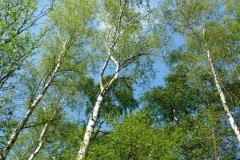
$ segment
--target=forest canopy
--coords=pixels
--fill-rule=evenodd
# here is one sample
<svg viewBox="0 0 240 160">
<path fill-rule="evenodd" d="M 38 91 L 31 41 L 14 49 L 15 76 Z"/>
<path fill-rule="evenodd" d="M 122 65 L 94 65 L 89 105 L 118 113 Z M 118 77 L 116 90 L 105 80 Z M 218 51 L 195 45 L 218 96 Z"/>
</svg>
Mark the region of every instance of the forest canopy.
<svg viewBox="0 0 240 160">
<path fill-rule="evenodd" d="M 89 0 L 0 0 L 0 160 L 64 159 L 91 160 L 167 160 L 212 159 L 216 160 L 225 159 L 240 159 L 240 4 L 240 0 Z"/>
</svg>

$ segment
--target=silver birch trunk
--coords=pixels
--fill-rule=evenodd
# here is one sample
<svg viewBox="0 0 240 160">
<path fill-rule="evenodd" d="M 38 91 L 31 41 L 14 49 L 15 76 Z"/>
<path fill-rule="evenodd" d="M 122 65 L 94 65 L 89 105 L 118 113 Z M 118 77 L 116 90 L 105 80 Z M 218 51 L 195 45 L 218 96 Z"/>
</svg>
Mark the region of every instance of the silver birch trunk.
<svg viewBox="0 0 240 160">
<path fill-rule="evenodd" d="M 69 39 L 63 44 L 63 49 L 58 58 L 57 63 L 53 69 L 52 73 L 50 75 L 46 81 L 46 82 L 43 88 L 39 94 L 37 96 L 31 103 L 29 108 L 25 114 L 25 115 L 19 123 L 17 127 L 11 135 L 6 144 L 4 148 L 0 154 L 0 160 L 5 160 L 9 152 L 13 146 L 19 135 L 22 129 L 23 129 L 31 115 L 34 110 L 39 102 L 40 102 L 48 88 L 52 82 L 60 66 L 62 60 L 62 56 L 65 54 L 66 50 L 66 45 Z"/>
<path fill-rule="evenodd" d="M 100 75 L 100 87 L 101 91 L 99 95 L 98 96 L 93 109 L 92 115 L 88 123 L 85 133 L 84 138 L 77 155 L 77 160 L 82 160 L 84 157 L 88 148 L 89 143 L 94 130 L 94 127 L 96 123 L 97 117 L 103 101 L 104 97 L 108 90 L 117 79 L 119 75 L 120 67 L 118 61 L 114 58 L 113 53 L 114 48 L 120 36 L 121 28 L 121 23 L 124 10 L 127 4 L 126 0 L 125 3 L 122 8 L 120 7 L 118 23 L 117 22 L 116 30 L 114 35 L 114 39 L 111 44 L 109 46 L 105 40 L 105 45 L 107 50 L 108 56 L 105 61 L 102 69 Z M 105 84 L 103 84 L 103 79 L 105 71 L 108 65 L 110 60 L 115 64 L 115 72 L 113 75 L 113 76 L 109 82 Z"/>
<path fill-rule="evenodd" d="M 229 105 L 228 107 L 225 96 L 223 91 L 220 85 L 220 83 L 214 67 L 213 64 L 211 57 L 211 55 L 209 50 L 210 49 L 206 50 L 208 58 L 208 60 L 210 64 L 212 74 L 213 74 L 215 85 L 218 91 L 223 107 L 226 114 L 228 118 L 230 124 L 233 130 L 236 135 L 239 142 L 240 142 L 240 132 L 237 125 L 236 124 L 236 123 L 229 109 Z"/>
<path fill-rule="evenodd" d="M 93 109 L 92 115 L 88 123 L 84 137 L 83 141 L 78 152 L 77 157 L 78 160 L 82 160 L 84 157 L 86 152 L 92 135 L 94 130 L 94 127 L 96 123 L 99 112 L 100 109 L 105 95 L 108 90 L 111 86 L 117 79 L 119 74 L 119 65 L 118 63 L 112 55 L 112 53 L 108 48 L 108 55 L 107 59 L 104 64 L 103 68 L 101 72 L 100 79 L 100 85 L 101 91 L 99 95 L 98 96 Z M 103 83 L 102 78 L 103 80 L 103 75 L 110 59 L 114 62 L 116 67 L 116 71 L 113 78 L 105 85 Z"/>
<path fill-rule="evenodd" d="M 59 111 L 61 110 L 61 106 L 63 103 L 66 97 L 63 97 L 63 98 L 59 105 L 60 105 L 60 106 L 53 115 L 48 122 L 46 122 L 40 134 L 37 146 L 33 152 L 30 156 L 28 160 L 33 160 L 37 155 L 40 151 L 42 147 L 45 142 L 45 140 L 43 139 L 46 134 L 49 127 L 49 126 L 54 119 L 54 118 Z M 45 110 L 44 113 L 46 113 Z M 57 99 L 57 96 L 56 97 Z M 56 104 L 57 106 L 57 103 Z"/>
<path fill-rule="evenodd" d="M 89 144 L 90 140 L 91 137 L 94 129 L 99 111 L 100 108 L 103 100 L 104 95 L 101 92 L 98 96 L 98 97 L 93 110 L 92 115 L 88 123 L 84 137 L 83 142 L 78 153 L 78 155 L 77 159 L 81 160 L 84 157 Z"/>
<path fill-rule="evenodd" d="M 214 79 L 214 82 L 219 94 L 221 101 L 222 104 L 225 112 L 228 118 L 229 124 L 230 122 L 231 127 L 236 135 L 239 142 L 240 142 L 240 132 L 232 115 L 229 109 L 229 106 L 227 105 L 226 98 L 222 89 L 217 75 L 211 58 L 210 50 L 208 48 L 206 41 L 204 37 L 205 37 L 205 28 L 201 26 L 198 27 L 202 28 L 202 38 L 199 36 L 198 35 L 195 31 L 191 26 L 187 17 L 182 10 L 180 10 L 182 15 L 183 15 L 186 21 L 190 27 L 190 29 L 194 34 L 196 38 L 197 38 L 200 43 L 204 45 L 203 47 L 206 47 L 205 50 L 207 54 L 207 56 Z M 229 51 L 231 50 L 229 49 L 228 49 Z"/>
<path fill-rule="evenodd" d="M 39 152 L 43 145 L 45 141 L 44 142 L 43 138 L 45 135 L 47 131 L 49 124 L 49 122 L 47 122 L 44 126 L 41 133 L 39 138 L 37 147 L 36 148 L 32 154 L 30 156 L 28 160 L 33 160 L 35 157 Z"/>
</svg>

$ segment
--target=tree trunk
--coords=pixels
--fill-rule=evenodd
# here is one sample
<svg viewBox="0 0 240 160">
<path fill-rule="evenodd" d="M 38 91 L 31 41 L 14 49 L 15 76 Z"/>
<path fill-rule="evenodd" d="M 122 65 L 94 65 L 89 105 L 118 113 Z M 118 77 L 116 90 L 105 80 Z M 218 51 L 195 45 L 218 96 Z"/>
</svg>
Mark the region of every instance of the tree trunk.
<svg viewBox="0 0 240 160">
<path fill-rule="evenodd" d="M 108 90 L 117 79 L 118 78 L 120 69 L 119 62 L 114 58 L 113 53 L 114 48 L 120 36 L 121 32 L 121 26 L 124 8 L 126 7 L 127 3 L 127 1 L 126 0 L 122 8 L 121 6 L 120 9 L 119 16 L 117 22 L 118 22 L 116 27 L 115 29 L 115 33 L 113 39 L 113 41 L 111 41 L 111 45 L 109 46 L 107 42 L 105 40 L 105 44 L 108 56 L 107 57 L 100 74 L 100 89 L 101 91 L 97 98 L 97 100 L 93 109 L 92 115 L 88 123 L 85 133 L 83 141 L 78 152 L 77 157 L 78 160 L 82 160 L 84 157 L 88 148 L 89 143 L 94 129 L 99 111 L 103 101 L 104 97 Z M 114 63 L 115 67 L 115 73 L 113 74 L 111 79 L 108 83 L 104 84 L 103 79 L 105 71 L 108 65 L 110 60 Z"/>
<path fill-rule="evenodd" d="M 50 117 L 50 120 L 46 122 L 39 137 L 38 143 L 37 146 L 34 151 L 30 156 L 28 160 L 33 160 L 37 155 L 41 149 L 44 143 L 45 143 L 45 139 L 44 141 L 43 138 L 46 134 L 49 127 L 49 126 L 54 119 L 55 115 L 60 111 L 61 107 L 59 107 L 53 115 L 51 119 Z M 63 97 L 62 100 L 59 105 L 60 106 L 62 105 L 66 97 Z M 45 110 L 44 113 L 46 113 Z M 56 105 L 57 107 L 57 102 Z"/>
<path fill-rule="evenodd" d="M 57 72 L 60 67 L 62 59 L 62 57 L 66 52 L 66 45 L 69 39 L 64 43 L 63 47 L 63 51 L 60 54 L 58 58 L 57 63 L 53 69 L 53 70 L 50 74 L 43 88 L 36 98 L 32 101 L 30 106 L 25 115 L 19 123 L 16 129 L 15 130 L 11 135 L 6 144 L 6 145 L 0 154 L 0 160 L 5 160 L 9 152 L 13 146 L 19 135 L 22 129 L 23 129 L 37 105 L 41 100 L 48 88 L 52 82 Z"/>
<path fill-rule="evenodd" d="M 225 96 L 220 85 L 220 83 L 214 67 L 213 64 L 211 57 L 211 55 L 209 50 L 210 49 L 206 50 L 211 69 L 214 79 L 215 85 L 217 89 L 220 96 L 221 101 L 225 112 L 228 118 L 230 124 L 233 130 L 236 135 L 239 142 L 240 142 L 240 132 L 237 125 L 236 124 L 234 119 L 229 109 L 229 105 L 228 107 Z"/>
<path fill-rule="evenodd" d="M 108 47 L 107 48 L 108 52 L 108 56 L 104 64 L 100 74 L 100 87 L 101 91 L 97 98 L 97 100 L 93 109 L 92 115 L 88 123 L 85 133 L 83 141 L 78 152 L 77 157 L 78 160 L 82 160 L 84 157 L 88 147 L 93 131 L 94 127 L 95 126 L 98 114 L 103 101 L 104 97 L 108 90 L 117 79 L 119 75 L 119 65 L 117 61 L 112 55 L 112 51 L 111 49 L 114 47 L 115 43 L 116 42 L 114 42 L 110 50 Z M 104 84 L 103 83 L 103 76 L 110 59 L 114 62 L 116 68 L 112 78 L 111 79 L 108 83 Z"/>
<path fill-rule="evenodd" d="M 92 115 L 88 123 L 84 137 L 84 138 L 79 151 L 77 157 L 78 160 L 82 160 L 85 155 L 87 149 L 90 141 L 90 139 L 92 135 L 94 127 L 96 123 L 97 118 L 99 110 L 102 104 L 104 96 L 104 93 L 101 92 L 98 96 L 98 97 L 93 110 Z"/>
<path fill-rule="evenodd" d="M 44 142 L 43 138 L 45 135 L 47 131 L 49 124 L 49 122 L 47 122 L 44 126 L 44 128 L 43 128 L 39 138 L 38 144 L 36 148 L 29 158 L 28 160 L 33 160 L 34 158 L 39 152 L 45 141 Z"/>
<path fill-rule="evenodd" d="M 23 129 L 32 113 L 44 95 L 51 82 L 53 77 L 51 78 L 50 78 L 48 82 L 44 87 L 44 88 L 41 92 L 31 104 L 31 105 L 27 111 L 25 115 L 20 122 L 14 132 L 13 132 L 8 140 L 6 145 L 1 153 L 0 158 L 0 160 L 2 160 L 6 159 L 6 158 L 8 154 L 18 137 L 22 129 Z"/>
</svg>

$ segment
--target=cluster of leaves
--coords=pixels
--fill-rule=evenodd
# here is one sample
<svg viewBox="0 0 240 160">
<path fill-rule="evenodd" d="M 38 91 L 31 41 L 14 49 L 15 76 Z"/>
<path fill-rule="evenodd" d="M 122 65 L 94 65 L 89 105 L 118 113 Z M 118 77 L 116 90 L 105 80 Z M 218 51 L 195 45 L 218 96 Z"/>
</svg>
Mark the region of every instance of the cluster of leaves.
<svg viewBox="0 0 240 160">
<path fill-rule="evenodd" d="M 143 159 L 235 159 L 239 158 L 239 145 L 224 112 L 205 52 L 206 45 L 211 52 L 213 63 L 225 94 L 226 98 L 237 124 L 240 124 L 239 113 L 240 61 L 239 57 L 240 13 L 239 0 L 224 1 L 214 0 L 193 1 L 179 0 L 165 0 L 156 9 L 151 9 L 149 1 L 135 0 L 58 0 L 52 9 L 40 10 L 40 2 L 33 0 L 8 0 L 0 2 L 0 147 L 0 153 L 20 120 L 29 109 L 31 104 L 44 87 L 58 63 L 60 66 L 43 97 L 23 128 L 9 154 L 8 159 L 27 159 L 43 141 L 43 145 L 37 153 L 35 159 L 74 159 L 82 141 L 88 120 L 91 114 L 101 89 L 97 73 L 101 72 L 99 67 L 106 63 L 106 58 L 111 51 L 119 66 L 119 75 L 114 83 L 106 90 L 95 127 L 85 159 L 117 159 L 121 160 L 130 159 L 134 160 Z M 148 82 L 155 74 L 154 62 L 159 58 L 159 50 L 163 49 L 168 51 L 163 59 L 171 71 L 165 78 L 165 85 L 152 88 L 148 90 L 139 99 L 135 97 L 136 81 Z M 104 87 L 117 73 L 115 66 L 108 58 L 105 73 L 101 76 Z M 46 26 L 47 35 L 38 34 L 32 29 L 49 10 Z M 185 43 L 181 46 L 173 47 L 165 44 L 168 38 L 177 34 Z M 34 61 L 35 50 L 39 47 L 40 38 L 42 42 Z M 42 138 L 43 127 L 49 125 Z M 18 82 L 14 88 L 11 84 Z M 147 83 L 138 83 L 142 85 Z"/>
</svg>

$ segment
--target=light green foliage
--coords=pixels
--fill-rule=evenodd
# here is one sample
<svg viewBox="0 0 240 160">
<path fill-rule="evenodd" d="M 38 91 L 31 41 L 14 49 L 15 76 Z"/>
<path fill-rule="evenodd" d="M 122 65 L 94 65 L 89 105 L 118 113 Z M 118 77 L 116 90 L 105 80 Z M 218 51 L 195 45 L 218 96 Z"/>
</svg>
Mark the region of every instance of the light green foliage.
<svg viewBox="0 0 240 160">
<path fill-rule="evenodd" d="M 51 19 L 54 26 L 58 29 L 60 33 L 63 37 L 61 38 L 67 38 L 67 36 L 73 34 L 73 36 L 84 36 L 83 32 L 86 33 L 90 28 L 88 27 L 92 25 L 91 20 L 92 18 L 93 20 L 94 15 L 97 11 L 97 6 L 98 4 L 96 0 L 86 1 L 72 0 L 68 1 L 64 0 L 59 0 L 54 10 L 49 16 Z"/>
<path fill-rule="evenodd" d="M 197 159 L 214 158 L 216 152 L 218 156 L 226 158 L 235 158 L 238 150 L 234 145 L 230 152 L 227 146 L 234 143 L 230 137 L 225 143 L 222 139 L 228 131 L 219 122 L 219 118 L 223 117 L 219 112 L 214 109 L 211 109 L 193 116 L 191 115 L 186 116 L 180 120 L 177 126 L 174 124 L 168 124 L 161 126 L 152 125 L 152 121 L 149 115 L 142 112 L 138 113 L 135 115 L 130 115 L 125 118 L 123 122 L 114 123 L 112 132 L 103 133 L 93 142 L 88 154 L 88 159 L 149 159 Z"/>
<path fill-rule="evenodd" d="M 114 122 L 112 126 L 112 131 L 104 132 L 101 134 L 92 142 L 86 159 L 136 159 L 140 160 L 147 159 L 196 159 L 214 158 L 215 146 L 216 145 L 218 155 L 226 158 L 233 157 L 239 151 L 234 149 L 229 151 L 225 148 L 228 142 L 221 141 L 223 134 L 226 130 L 216 123 L 219 121 L 218 113 L 213 110 L 207 110 L 209 111 L 193 116 L 189 115 L 180 120 L 178 125 L 170 124 L 159 126 L 153 125 L 149 113 L 145 112 L 138 112 L 134 115 L 131 114 L 125 117 L 122 121 Z"/>
<path fill-rule="evenodd" d="M 5 83 L 8 88 L 8 79 L 14 76 L 14 72 L 23 68 L 23 64 L 26 59 L 34 54 L 33 50 L 38 47 L 39 40 L 43 37 L 42 33 L 38 33 L 36 34 L 32 31 L 33 27 L 37 25 L 39 19 L 47 13 L 50 6 L 48 1 L 46 1 L 45 6 L 42 10 L 38 5 L 37 1 L 33 0 L 20 1 L 16 0 L 5 0 L 0 2 L 0 13 L 1 17 L 0 22 L 0 85 L 1 89 Z"/>
<path fill-rule="evenodd" d="M 110 1 L 106 0 L 108 1 L 103 1 L 100 7 L 99 20 L 100 24 L 104 25 L 103 29 L 100 29 L 98 32 L 96 41 L 97 53 L 100 53 L 100 57 L 102 57 L 104 61 L 107 53 L 106 44 L 109 48 L 116 39 L 116 41 L 113 50 L 113 55 L 118 62 L 120 67 L 120 76 L 129 78 L 140 81 L 146 81 L 148 76 L 154 71 L 153 66 L 154 59 L 152 55 L 157 55 L 160 47 L 160 43 L 153 43 L 154 40 L 157 39 L 157 34 L 153 31 L 155 31 L 150 22 L 147 22 L 147 16 L 151 14 L 146 12 L 144 16 L 137 10 L 142 8 L 136 6 L 138 2 L 132 1 Z M 110 73 L 113 74 L 115 71 L 109 64 Z M 98 61 L 102 64 L 103 64 L 103 61 Z"/>
<path fill-rule="evenodd" d="M 110 159 L 108 160 L 115 159 L 147 159 L 151 151 L 152 146 L 154 142 L 154 134 L 153 129 L 151 126 L 151 119 L 141 113 L 137 113 L 136 115 L 130 115 L 125 118 L 123 123 L 119 122 L 113 124 L 113 131 L 105 135 L 105 133 L 101 134 L 92 144 L 92 146 L 89 150 L 87 159 Z"/>
<path fill-rule="evenodd" d="M 211 153 L 223 158 L 229 156 L 230 159 L 237 156 L 236 140 L 230 136 L 234 135 L 229 129 L 228 131 L 229 124 L 222 121 L 226 121 L 223 110 L 219 99 L 219 95 L 217 91 L 214 83 L 206 53 L 206 49 L 210 49 L 214 67 L 220 80 L 221 85 L 224 89 L 224 92 L 227 96 L 227 102 L 232 106 L 231 111 L 238 107 L 239 102 L 237 98 L 239 94 L 233 87 L 238 87 L 238 82 L 237 78 L 238 74 L 239 55 L 237 49 L 239 38 L 235 35 L 239 32 L 236 27 L 230 28 L 228 22 L 236 22 L 237 16 L 229 15 L 228 5 L 236 3 L 234 2 L 226 1 L 226 7 L 220 1 L 204 1 L 200 3 L 197 1 L 165 1 L 166 5 L 162 7 L 170 28 L 170 29 L 184 38 L 184 45 L 176 49 L 165 57 L 173 73 L 167 76 L 167 82 L 166 86 L 175 88 L 172 92 L 176 91 L 177 93 L 173 94 L 173 99 L 178 101 L 175 95 L 180 94 L 180 99 L 187 99 L 187 101 L 182 101 L 176 106 L 181 106 L 187 110 L 194 110 L 193 114 L 197 116 L 196 123 L 206 121 L 206 126 L 200 127 L 195 133 L 191 133 L 191 128 L 186 129 L 190 133 L 185 133 L 184 135 L 192 134 L 192 139 L 189 143 L 190 146 L 195 143 L 199 143 L 197 149 L 196 146 L 185 153 L 191 157 L 197 156 L 199 158 L 203 155 L 202 159 L 210 156 L 210 152 L 206 151 L 204 151 L 207 146 L 208 139 L 204 138 L 198 139 L 197 137 L 206 136 L 209 134 L 209 130 L 215 130 L 216 125 L 218 126 L 216 132 L 216 139 L 220 138 L 224 139 L 225 144 L 221 144 L 222 141 L 216 140 L 217 151 L 211 152 Z M 222 115 L 218 120 L 213 123 L 206 118 L 208 116 L 212 116 L 217 113 Z M 161 106 L 165 101 L 166 97 L 160 96 L 157 102 Z M 160 112 L 161 116 L 170 109 L 161 108 Z M 234 153 L 222 152 L 222 150 L 227 150 L 228 147 Z M 193 95 L 191 100 L 185 95 L 192 95 Z M 161 94 L 161 89 L 158 94 L 152 94 L 152 96 Z M 184 75 L 184 81 L 181 82 L 182 75 Z M 185 84 L 181 88 L 179 82 Z M 185 123 L 192 122 L 188 118 Z M 166 91 L 172 91 L 168 87 Z M 226 141 L 231 141 L 231 145 Z M 190 151 L 194 151 L 191 156 Z M 221 130 L 219 126 L 223 127 Z M 206 117 L 203 118 L 202 114 Z"/>
<path fill-rule="evenodd" d="M 48 0 L 42 9 L 38 4 L 37 1 L 32 1 L 28 0 L 24 1 L 9 0 L 0 1 L 0 87 L 1 91 L 0 106 L 0 123 L 4 125 L 0 125 L 1 139 L 1 144 L 0 148 L 2 148 L 7 138 L 14 128 L 18 122 L 18 119 L 15 114 L 22 110 L 16 106 L 25 102 L 18 100 L 24 97 L 23 94 L 19 94 L 20 91 L 15 89 L 20 86 L 19 84 L 23 78 L 22 78 L 20 73 L 15 71 L 23 70 L 27 67 L 26 63 L 26 59 L 34 55 L 34 50 L 39 47 L 39 42 L 43 35 L 43 32 L 34 33 L 33 28 L 37 26 L 37 24 L 41 18 L 45 16 L 51 6 Z M 40 27 L 37 28 L 40 30 Z"/>
<path fill-rule="evenodd" d="M 94 1 L 70 1 L 72 2 L 62 0 L 64 1 L 59 1 L 56 5 L 56 9 L 48 15 L 50 19 L 47 27 L 50 31 L 45 41 L 45 47 L 46 53 L 43 54 L 42 62 L 40 62 L 41 66 L 46 67 L 43 69 L 47 70 L 53 67 L 48 65 L 53 65 L 57 62 L 57 58 L 62 51 L 62 47 L 64 42 L 68 40 L 67 44 L 66 49 L 68 53 L 64 56 L 62 61 L 64 62 L 61 67 L 62 72 L 66 72 L 70 71 L 79 73 L 83 70 L 86 70 L 86 67 L 91 67 L 90 65 L 88 66 L 88 62 L 91 62 L 89 58 L 89 53 L 91 53 L 91 49 L 86 46 L 90 43 L 91 36 L 88 36 L 92 34 L 94 23 L 93 25 L 94 16 L 97 12 L 96 10 L 97 2 L 93 0 Z"/>
<path fill-rule="evenodd" d="M 189 69 L 189 79 L 192 77 L 201 83 L 200 76 L 198 75 L 203 75 L 205 80 L 205 84 L 208 89 L 213 88 L 208 85 L 213 83 L 213 79 L 208 76 L 211 70 L 207 58 L 206 49 L 210 49 L 213 64 L 222 86 L 224 87 L 227 95 L 227 99 L 233 99 L 230 97 L 236 97 L 238 93 L 232 86 L 238 86 L 237 81 L 239 81 L 239 35 L 239 27 L 236 27 L 238 18 L 237 14 L 233 14 L 235 6 L 232 11 L 229 7 L 235 4 L 235 1 L 226 1 L 224 4 L 217 1 L 205 1 L 203 6 L 199 8 L 192 6 L 197 6 L 195 1 L 191 2 L 180 1 L 174 4 L 167 3 L 169 8 L 165 7 L 164 13 L 169 14 L 168 20 L 170 21 L 170 27 L 178 33 L 182 35 L 185 40 L 185 45 L 178 50 L 168 55 L 168 59 L 171 64 L 177 63 L 176 59 L 180 59 L 179 64 L 186 64 Z M 196 19 L 197 17 L 201 19 L 201 22 Z M 181 28 L 184 32 L 177 29 Z M 233 104 L 234 106 L 239 104 Z M 181 25 L 184 26 L 182 29 Z"/>
<path fill-rule="evenodd" d="M 46 80 L 50 77 L 53 71 L 60 58 L 60 65 L 62 65 L 54 77 L 55 79 L 50 82 L 52 87 L 47 91 L 46 96 L 43 101 L 39 103 L 40 108 L 35 111 L 28 122 L 27 126 L 31 125 L 34 129 L 29 131 L 27 128 L 25 133 L 23 133 L 22 138 L 36 134 L 30 141 L 26 141 L 26 145 L 22 145 L 16 152 L 19 152 L 19 157 L 26 153 L 24 159 L 30 155 L 34 150 L 37 144 L 38 139 L 40 135 L 39 130 L 41 130 L 45 122 L 51 121 L 52 114 L 56 111 L 55 101 L 57 97 L 67 97 L 64 104 L 68 106 L 69 111 L 77 106 L 78 106 L 78 112 L 81 108 L 81 101 L 80 95 L 76 96 L 77 91 L 78 93 L 77 87 L 79 87 L 79 81 L 83 74 L 86 75 L 86 73 L 88 62 L 83 60 L 88 56 L 82 44 L 91 29 L 87 27 L 91 27 L 92 23 L 88 23 L 92 20 L 93 8 L 96 4 L 86 0 L 86 4 L 78 3 L 78 5 L 86 6 L 91 10 L 88 14 L 84 14 L 78 21 L 77 27 L 71 28 L 67 28 L 68 22 L 60 26 L 58 16 L 50 17 L 58 11 L 54 11 L 49 14 L 48 25 L 46 26 L 48 35 L 43 39 L 44 43 L 38 51 L 40 52 L 37 56 L 38 59 L 25 65 L 19 63 L 20 67 L 25 67 L 21 74 L 22 80 L 18 86 L 20 86 L 16 92 L 21 91 L 22 95 L 21 96 L 21 100 L 17 101 L 19 97 L 14 97 L 17 102 L 8 104 L 9 105 L 14 106 L 10 109 L 14 111 L 13 117 L 11 114 L 5 115 L 10 117 L 5 121 L 14 122 L 13 120 L 19 121 L 29 107 L 29 106 L 46 84 Z M 23 15 L 27 22 L 31 20 L 30 18 L 35 19 L 34 15 L 37 10 L 38 3 L 34 1 L 26 1 L 22 2 L 15 2 L 19 5 L 24 3 L 25 7 L 32 7 L 32 3 L 34 3 L 36 8 L 30 10 L 33 17 L 28 17 L 28 15 Z M 75 4 L 68 5 L 65 1 L 66 6 L 63 6 L 62 10 L 57 12 L 60 15 L 65 15 L 65 18 L 71 18 L 77 22 L 76 15 L 72 15 L 66 16 L 75 6 Z M 9 130 L 10 133 L 15 128 L 18 123 L 14 123 L 14 125 L 6 125 L 0 130 Z M 1 146 L 1 149 L 6 141 L 7 133 L 4 133 L 2 140 L 4 141 Z M 78 10 L 77 14 L 83 13 L 85 10 Z M 65 48 L 63 48 L 64 44 L 68 38 L 68 41 Z M 20 139 L 20 143 L 24 143 L 24 140 Z M 59 113 L 57 113 L 56 117 L 60 117 Z M 50 128 L 48 132 L 52 132 L 52 130 Z M 17 110 L 14 105 L 18 106 Z M 44 13 L 40 13 L 41 17 Z M 33 55 L 29 55 L 29 59 L 31 57 Z M 77 98 L 79 102 L 75 102 Z M 30 148 L 29 151 L 25 149 Z M 72 77 L 75 75 L 74 80 Z M 80 22 L 82 26 L 79 26 Z M 37 129 L 37 132 L 33 130 Z M 23 152 L 19 149 L 23 149 Z M 73 83 L 77 82 L 77 84 Z"/>
<path fill-rule="evenodd" d="M 182 160 L 195 159 L 239 159 L 239 145 L 230 127 L 220 101 L 218 92 L 215 87 L 206 53 L 206 48 L 211 51 L 212 60 L 228 103 L 237 123 L 240 124 L 239 114 L 240 62 L 239 56 L 240 10 L 239 0 L 202 0 L 169 0 L 161 1 L 160 6 L 152 9 L 149 1 L 135 0 L 57 0 L 50 12 L 48 4 L 46 10 L 40 13 L 41 6 L 39 1 L 26 0 L 22 1 L 12 0 L 0 1 L 0 90 L 0 150 L 31 103 L 46 83 L 46 79 L 50 76 L 60 57 L 60 67 L 43 98 L 38 104 L 18 138 L 7 158 L 12 159 L 28 159 L 38 145 L 40 134 L 45 124 L 49 122 L 49 127 L 43 138 L 44 144 L 34 159 L 75 159 L 86 129 L 86 122 L 91 115 L 96 99 L 100 92 L 99 74 L 108 56 L 110 50 L 119 66 L 119 75 L 114 83 L 109 87 L 104 95 L 103 101 L 85 159 L 108 160 L 155 160 L 162 159 L 167 160 L 178 159 Z M 162 70 L 153 64 L 158 61 L 160 51 L 165 51 L 164 61 L 168 65 L 170 73 L 166 76 L 164 85 L 149 89 L 145 82 L 150 82 L 156 74 L 155 70 Z M 110 58 L 102 78 L 104 87 L 116 74 L 116 66 Z M 38 19 L 47 13 L 48 17 L 43 25 L 47 33 L 44 37 L 39 29 L 33 29 Z M 182 38 L 184 45 L 175 47 L 170 40 L 175 38 L 175 34 Z M 148 89 L 139 99 L 134 92 L 139 90 L 139 86 Z"/>
</svg>

